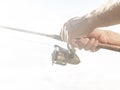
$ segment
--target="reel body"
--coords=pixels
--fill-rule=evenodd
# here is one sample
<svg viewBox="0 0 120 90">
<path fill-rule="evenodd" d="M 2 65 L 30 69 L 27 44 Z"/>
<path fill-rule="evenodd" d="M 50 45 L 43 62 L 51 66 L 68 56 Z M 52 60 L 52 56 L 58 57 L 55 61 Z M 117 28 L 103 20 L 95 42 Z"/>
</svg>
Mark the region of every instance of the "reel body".
<svg viewBox="0 0 120 90">
<path fill-rule="evenodd" d="M 69 45 L 68 46 L 68 50 L 57 45 L 54 45 L 54 50 L 52 54 L 52 64 L 66 65 L 67 63 L 75 65 L 80 63 L 80 59 L 79 58 L 75 52 L 75 49 L 71 49 Z"/>
</svg>

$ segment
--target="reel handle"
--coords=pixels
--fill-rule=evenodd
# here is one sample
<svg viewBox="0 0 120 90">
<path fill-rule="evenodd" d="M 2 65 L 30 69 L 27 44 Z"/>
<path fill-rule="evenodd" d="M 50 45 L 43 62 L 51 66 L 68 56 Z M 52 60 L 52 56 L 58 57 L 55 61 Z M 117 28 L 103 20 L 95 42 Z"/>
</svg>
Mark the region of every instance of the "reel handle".
<svg viewBox="0 0 120 90">
<path fill-rule="evenodd" d="M 99 43 L 98 46 L 98 48 L 101 48 L 114 51 L 120 52 L 120 46 L 115 45 L 111 45 Z"/>
</svg>

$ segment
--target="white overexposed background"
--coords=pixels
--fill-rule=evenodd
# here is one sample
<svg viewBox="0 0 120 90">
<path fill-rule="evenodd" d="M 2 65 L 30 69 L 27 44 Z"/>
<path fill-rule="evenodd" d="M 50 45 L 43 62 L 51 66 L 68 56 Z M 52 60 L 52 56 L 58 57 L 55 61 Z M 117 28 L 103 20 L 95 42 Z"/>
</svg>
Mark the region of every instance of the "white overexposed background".
<svg viewBox="0 0 120 90">
<path fill-rule="evenodd" d="M 13 31 L 6 29 L 0 28 L 0 90 L 120 90 L 120 53 L 102 49 L 94 53 L 82 50 L 78 50 L 77 53 L 81 60 L 81 63 L 78 65 L 73 65 L 67 64 L 67 66 L 53 65 L 52 67 L 51 60 L 51 54 L 54 49 L 53 45 L 56 44 L 66 47 L 66 44 L 55 40 L 37 35 L 35 35 L 24 33 Z M 88 0 L 0 0 L 0 25 L 13 27 L 17 28 L 26 29 L 32 31 L 50 34 L 59 34 L 61 28 L 64 23 L 69 19 L 76 16 L 80 16 L 98 7 L 106 1 L 104 0 L 96 0 L 92 1 Z M 107 28 L 117 32 L 120 32 L 119 30 L 120 26 L 115 26 Z"/>
</svg>

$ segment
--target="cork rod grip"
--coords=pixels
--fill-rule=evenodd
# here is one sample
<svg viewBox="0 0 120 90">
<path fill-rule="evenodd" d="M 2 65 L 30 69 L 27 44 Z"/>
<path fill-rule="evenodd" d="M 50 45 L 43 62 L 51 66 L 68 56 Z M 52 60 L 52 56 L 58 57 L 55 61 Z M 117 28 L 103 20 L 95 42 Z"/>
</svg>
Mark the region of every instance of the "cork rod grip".
<svg viewBox="0 0 120 90">
<path fill-rule="evenodd" d="M 120 52 L 120 46 L 115 45 L 111 45 L 99 43 L 98 46 L 98 48 L 101 48 L 110 50 Z"/>
</svg>

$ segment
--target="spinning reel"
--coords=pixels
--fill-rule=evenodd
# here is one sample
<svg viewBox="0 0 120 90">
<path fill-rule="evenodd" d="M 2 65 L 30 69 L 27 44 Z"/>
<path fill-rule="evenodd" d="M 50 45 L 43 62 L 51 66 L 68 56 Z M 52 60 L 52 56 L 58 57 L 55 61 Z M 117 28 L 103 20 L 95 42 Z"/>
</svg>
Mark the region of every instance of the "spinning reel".
<svg viewBox="0 0 120 90">
<path fill-rule="evenodd" d="M 79 58 L 75 52 L 75 49 L 71 48 L 68 44 L 67 46 L 68 50 L 57 45 L 54 45 L 54 49 L 55 48 L 52 54 L 52 66 L 53 64 L 66 65 L 67 63 L 72 64 L 74 64 L 75 65 L 80 63 L 80 59 Z"/>
</svg>

